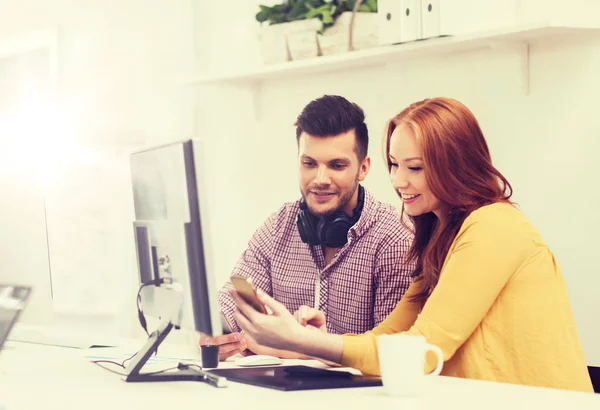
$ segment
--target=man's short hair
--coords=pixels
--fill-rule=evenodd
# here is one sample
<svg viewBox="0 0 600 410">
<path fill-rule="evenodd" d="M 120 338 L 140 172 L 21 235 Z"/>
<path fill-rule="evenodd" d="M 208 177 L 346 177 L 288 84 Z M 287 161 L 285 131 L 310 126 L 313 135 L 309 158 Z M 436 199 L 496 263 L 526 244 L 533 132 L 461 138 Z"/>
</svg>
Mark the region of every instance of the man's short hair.
<svg viewBox="0 0 600 410">
<path fill-rule="evenodd" d="M 296 128 L 296 136 L 298 143 L 300 137 L 303 132 L 316 137 L 327 137 L 334 136 L 354 130 L 356 137 L 356 147 L 355 151 L 360 162 L 366 157 L 368 150 L 368 130 L 364 121 L 365 117 L 363 110 L 356 104 L 349 101 L 343 97 L 335 95 L 326 95 L 310 102 L 299 115 L 295 124 Z"/>
</svg>

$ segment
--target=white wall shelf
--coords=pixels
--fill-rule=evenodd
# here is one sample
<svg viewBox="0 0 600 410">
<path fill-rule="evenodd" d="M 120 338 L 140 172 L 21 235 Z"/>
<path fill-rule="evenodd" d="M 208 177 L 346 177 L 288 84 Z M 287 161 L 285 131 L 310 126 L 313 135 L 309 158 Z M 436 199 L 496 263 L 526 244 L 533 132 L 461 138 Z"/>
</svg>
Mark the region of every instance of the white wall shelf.
<svg viewBox="0 0 600 410">
<path fill-rule="evenodd" d="M 334 71 L 343 71 L 368 66 L 379 66 L 387 63 L 418 58 L 486 48 L 509 47 L 515 50 L 521 58 L 521 85 L 525 94 L 529 92 L 529 42 L 544 38 L 559 37 L 595 31 L 600 33 L 600 25 L 573 24 L 544 21 L 500 30 L 457 36 L 440 37 L 407 43 L 350 52 L 333 56 L 328 56 L 264 66 L 245 71 L 240 71 L 209 76 L 193 76 L 183 80 L 184 84 L 205 85 L 224 83 L 239 85 L 253 85 L 262 81 L 302 75 L 310 75 Z"/>
</svg>

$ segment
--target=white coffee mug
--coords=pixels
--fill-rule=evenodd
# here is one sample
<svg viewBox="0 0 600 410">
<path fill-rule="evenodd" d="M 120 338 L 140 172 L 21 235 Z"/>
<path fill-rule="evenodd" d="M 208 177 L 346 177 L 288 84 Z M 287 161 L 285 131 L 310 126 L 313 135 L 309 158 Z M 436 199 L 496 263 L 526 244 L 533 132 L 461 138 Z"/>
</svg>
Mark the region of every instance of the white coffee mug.
<svg viewBox="0 0 600 410">
<path fill-rule="evenodd" d="M 440 375 L 443 365 L 443 353 L 439 347 L 426 342 L 425 337 L 416 335 L 394 334 L 392 335 L 382 335 L 378 337 L 378 349 L 380 369 L 384 388 L 387 394 L 395 396 L 408 396 L 420 393 L 427 376 Z M 427 351 L 433 351 L 437 356 L 437 366 L 433 372 L 425 375 L 425 361 Z"/>
</svg>

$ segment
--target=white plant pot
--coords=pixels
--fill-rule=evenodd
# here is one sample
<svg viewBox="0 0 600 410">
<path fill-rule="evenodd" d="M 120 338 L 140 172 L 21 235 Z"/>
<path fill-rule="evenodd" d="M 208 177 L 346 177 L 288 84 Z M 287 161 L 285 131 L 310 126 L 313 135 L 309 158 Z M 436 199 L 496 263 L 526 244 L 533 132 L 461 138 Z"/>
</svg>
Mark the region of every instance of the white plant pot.
<svg viewBox="0 0 600 410">
<path fill-rule="evenodd" d="M 287 40 L 291 58 L 293 60 L 300 60 L 310 58 L 314 58 L 321 55 L 318 42 L 317 35 L 318 30 L 321 28 L 322 24 L 320 20 L 315 18 L 288 23 L 286 24 L 293 24 L 296 26 L 287 33 Z"/>
<path fill-rule="evenodd" d="M 334 26 L 325 30 L 324 34 L 318 36 L 318 40 L 322 55 L 334 55 L 349 51 L 349 33 L 352 16 L 352 12 L 343 12 L 336 20 Z M 362 49 L 376 47 L 379 45 L 378 24 L 378 17 L 377 13 L 368 13 L 360 12 L 356 14 L 353 32 L 353 49 L 357 50 Z"/>
<path fill-rule="evenodd" d="M 265 64 L 279 63 L 291 60 L 296 60 L 317 57 L 320 53 L 317 37 L 317 32 L 321 27 L 320 19 L 316 19 L 301 20 L 292 22 L 273 25 L 266 25 L 260 28 L 260 46 L 262 58 Z"/>
<path fill-rule="evenodd" d="M 265 64 L 273 64 L 285 62 L 291 60 L 285 34 L 283 28 L 284 24 L 279 24 L 277 25 L 263 25 L 260 30 L 259 34 L 260 50 L 262 59 Z"/>
</svg>

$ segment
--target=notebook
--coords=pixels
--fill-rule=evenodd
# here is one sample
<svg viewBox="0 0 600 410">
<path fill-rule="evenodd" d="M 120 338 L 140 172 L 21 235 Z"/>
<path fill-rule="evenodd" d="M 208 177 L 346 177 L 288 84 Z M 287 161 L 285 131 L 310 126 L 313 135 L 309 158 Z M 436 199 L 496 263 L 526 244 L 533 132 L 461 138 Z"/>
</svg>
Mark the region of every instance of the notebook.
<svg viewBox="0 0 600 410">
<path fill-rule="evenodd" d="M 11 330 L 18 319 L 20 314 L 24 309 L 31 293 L 31 288 L 27 286 L 23 286 L 0 284 L 0 350 L 1 350 Z"/>
<path fill-rule="evenodd" d="M 209 370 L 208 373 L 224 377 L 231 381 L 273 389 L 287 391 L 344 388 L 359 387 L 382 386 L 381 378 L 372 376 L 355 375 L 349 372 L 322 369 L 305 366 L 272 366 L 266 367 L 220 369 Z"/>
</svg>

